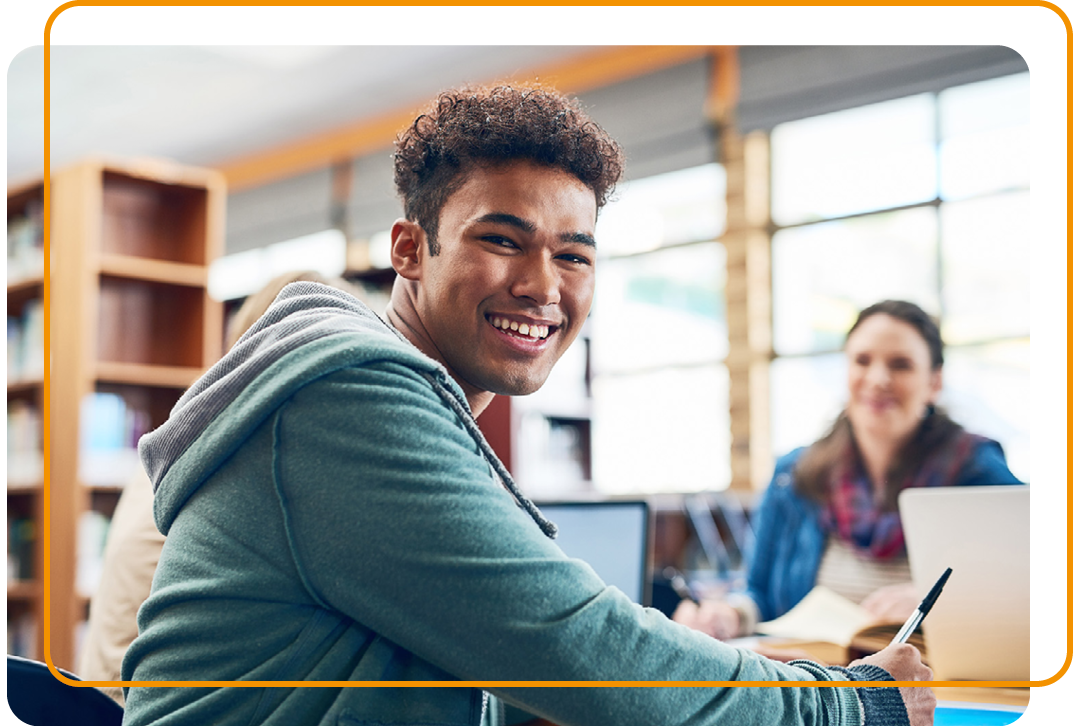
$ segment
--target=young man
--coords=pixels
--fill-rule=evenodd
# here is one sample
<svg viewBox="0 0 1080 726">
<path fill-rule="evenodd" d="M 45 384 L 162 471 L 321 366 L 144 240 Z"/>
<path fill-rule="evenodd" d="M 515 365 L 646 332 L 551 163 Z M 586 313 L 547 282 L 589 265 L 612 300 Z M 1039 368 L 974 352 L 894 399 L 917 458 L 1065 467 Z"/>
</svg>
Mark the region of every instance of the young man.
<svg viewBox="0 0 1080 726">
<path fill-rule="evenodd" d="M 397 275 L 385 323 L 351 296 L 312 283 L 291 285 L 223 360 L 184 395 L 168 422 L 141 442 L 142 456 L 155 487 L 155 517 L 167 538 L 150 597 L 139 613 L 140 634 L 124 658 L 123 678 L 136 681 L 287 681 L 282 687 L 136 687 L 129 689 L 126 724 L 316 724 L 479 725 L 489 699 L 471 686 L 349 687 L 350 682 L 889 680 L 927 680 L 930 675 L 911 646 L 894 647 L 846 670 L 804 662 L 786 665 L 735 649 L 637 606 L 551 542 L 554 527 L 520 494 L 473 421 L 495 395 L 534 392 L 581 328 L 593 296 L 596 215 L 622 170 L 620 149 L 574 103 L 552 92 L 503 87 L 446 93 L 398 141 L 395 176 L 406 214 L 392 229 L 392 256 Z M 520 687 L 505 683 L 489 689 L 506 701 L 561 724 L 886 724 L 931 724 L 934 701 L 927 688 Z M 335 681 L 334 687 L 295 687 L 299 681 Z"/>
</svg>

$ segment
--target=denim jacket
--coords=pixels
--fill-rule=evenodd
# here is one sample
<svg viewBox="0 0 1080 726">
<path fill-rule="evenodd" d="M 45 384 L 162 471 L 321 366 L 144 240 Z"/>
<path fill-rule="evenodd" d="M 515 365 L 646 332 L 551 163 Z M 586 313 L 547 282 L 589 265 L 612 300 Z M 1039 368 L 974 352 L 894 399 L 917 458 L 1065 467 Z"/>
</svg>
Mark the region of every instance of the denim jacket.
<svg viewBox="0 0 1080 726">
<path fill-rule="evenodd" d="M 806 448 L 800 447 L 778 459 L 773 477 L 763 496 L 753 517 L 756 544 L 748 568 L 748 594 L 756 604 L 762 621 L 774 619 L 785 613 L 800 601 L 816 584 L 818 570 L 829 534 L 821 525 L 821 506 L 797 493 L 793 484 L 793 468 Z M 987 439 L 976 446 L 961 470 L 954 485 L 959 486 L 1014 484 L 1022 484 L 1007 467 L 1002 447 L 998 442 Z"/>
</svg>

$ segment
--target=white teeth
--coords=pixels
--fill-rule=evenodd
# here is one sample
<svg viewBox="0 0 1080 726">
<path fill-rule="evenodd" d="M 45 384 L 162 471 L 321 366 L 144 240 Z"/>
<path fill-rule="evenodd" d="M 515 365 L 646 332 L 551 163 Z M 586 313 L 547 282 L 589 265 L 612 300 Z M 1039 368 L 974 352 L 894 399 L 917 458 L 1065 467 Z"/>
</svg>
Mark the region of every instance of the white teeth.
<svg viewBox="0 0 1080 726">
<path fill-rule="evenodd" d="M 498 317 L 492 317 L 491 322 L 492 326 L 498 329 L 513 331 L 525 336 L 542 339 L 547 337 L 550 332 L 550 327 L 543 325 L 530 325 L 523 323 L 520 324 L 514 321 Z"/>
</svg>

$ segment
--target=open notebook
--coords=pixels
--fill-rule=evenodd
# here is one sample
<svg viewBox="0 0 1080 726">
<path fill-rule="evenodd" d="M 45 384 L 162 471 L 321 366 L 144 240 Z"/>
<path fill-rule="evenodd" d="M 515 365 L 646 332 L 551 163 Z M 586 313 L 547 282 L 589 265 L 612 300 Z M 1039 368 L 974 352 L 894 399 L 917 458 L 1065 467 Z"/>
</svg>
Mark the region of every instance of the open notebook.
<svg viewBox="0 0 1080 726">
<path fill-rule="evenodd" d="M 824 586 L 817 586 L 791 610 L 777 619 L 760 623 L 756 631 L 773 639 L 773 646 L 797 648 L 824 662 L 832 664 L 845 664 L 856 658 L 876 652 L 887 646 L 903 624 L 878 622 L 862 607 Z M 925 646 L 921 632 L 917 630 L 907 641 L 925 653 Z"/>
</svg>

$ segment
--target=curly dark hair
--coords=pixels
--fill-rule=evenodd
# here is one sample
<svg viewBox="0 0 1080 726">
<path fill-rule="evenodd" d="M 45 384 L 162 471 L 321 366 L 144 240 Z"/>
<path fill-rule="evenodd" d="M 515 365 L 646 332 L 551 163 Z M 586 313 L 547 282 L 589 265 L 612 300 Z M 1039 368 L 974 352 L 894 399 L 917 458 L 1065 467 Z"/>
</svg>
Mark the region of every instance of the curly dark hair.
<svg viewBox="0 0 1080 726">
<path fill-rule="evenodd" d="M 427 235 L 430 254 L 438 254 L 437 232 L 440 210 L 450 195 L 464 183 L 468 171 L 478 166 L 495 166 L 522 159 L 566 171 L 594 191 L 598 210 L 607 201 L 624 168 L 624 157 L 620 146 L 585 113 L 579 101 L 538 85 L 524 86 L 498 85 L 486 87 L 466 86 L 441 93 L 429 108 L 395 139 L 394 180 L 407 218 L 418 223 Z"/>
</svg>

